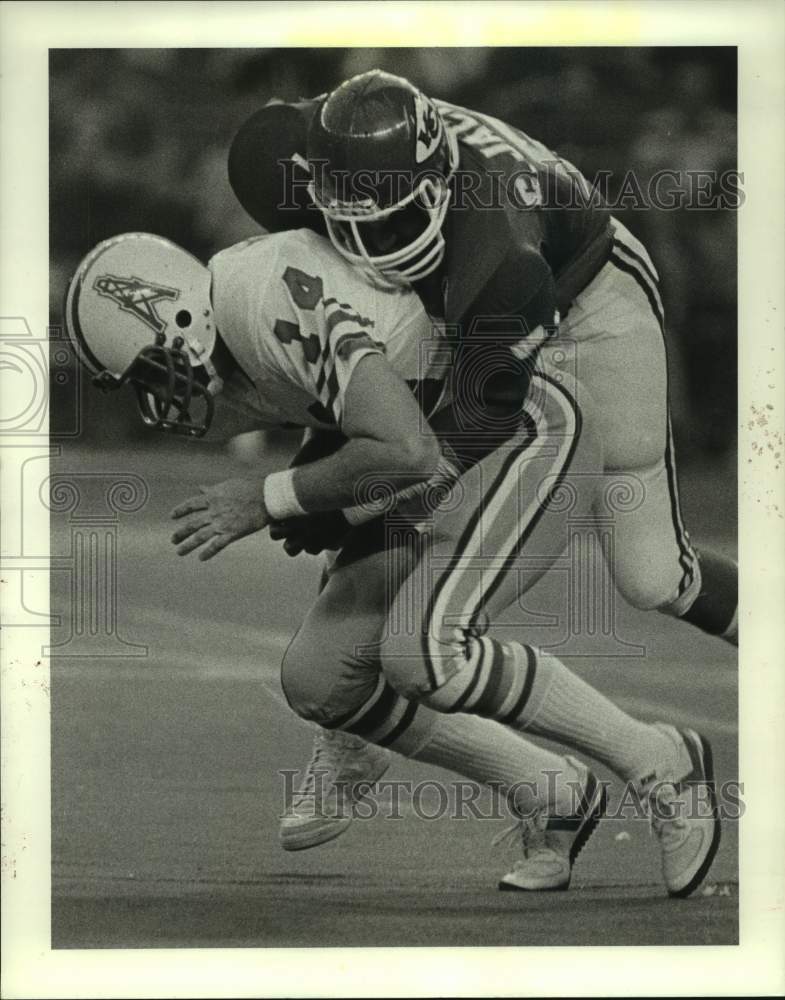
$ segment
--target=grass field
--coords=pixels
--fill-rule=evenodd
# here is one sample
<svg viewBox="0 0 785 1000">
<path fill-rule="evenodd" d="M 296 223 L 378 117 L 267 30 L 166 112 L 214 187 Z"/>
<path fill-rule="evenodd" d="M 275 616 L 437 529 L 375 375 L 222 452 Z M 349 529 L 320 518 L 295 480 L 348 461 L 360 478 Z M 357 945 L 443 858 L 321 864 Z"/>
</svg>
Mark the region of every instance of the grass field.
<svg viewBox="0 0 785 1000">
<path fill-rule="evenodd" d="M 504 820 L 424 820 L 405 807 L 401 818 L 357 821 L 343 837 L 316 850 L 288 855 L 277 844 L 277 825 L 283 802 L 282 769 L 302 768 L 308 759 L 312 731 L 284 705 L 277 676 L 281 650 L 315 593 L 319 563 L 306 557 L 290 560 L 264 536 L 233 547 L 208 565 L 177 558 L 169 544 L 169 508 L 193 491 L 207 459 L 171 451 L 142 455 L 68 450 L 52 471 L 133 471 L 145 477 L 151 496 L 140 512 L 120 516 L 118 550 L 119 632 L 123 639 L 149 647 L 141 658 L 59 657 L 52 662 L 52 761 L 53 945 L 58 948 L 448 945 L 718 944 L 735 942 L 738 934 L 737 829 L 726 821 L 720 850 L 705 885 L 689 901 L 669 901 L 659 880 L 657 852 L 645 821 L 602 823 L 576 865 L 571 891 L 554 895 L 499 894 L 495 884 L 516 857 L 514 848 L 491 848 L 491 840 L 504 826 Z M 620 608 L 619 631 L 646 645 L 646 657 L 582 659 L 574 665 L 586 678 L 641 717 L 692 724 L 713 740 L 718 780 L 737 779 L 736 666 L 733 650 L 676 622 Z M 694 535 L 731 549 L 733 536 L 723 526 L 732 514 L 707 476 L 687 475 L 683 481 L 685 512 Z M 448 773 L 397 759 L 387 777 L 452 781 Z M 70 597 L 65 573 L 54 573 L 53 611 L 67 612 Z M 53 552 L 67 549 L 67 515 L 53 516 Z M 229 459 L 214 455 L 204 478 L 214 482 L 230 470 Z M 545 582 L 526 605 L 547 611 L 554 596 Z"/>
</svg>

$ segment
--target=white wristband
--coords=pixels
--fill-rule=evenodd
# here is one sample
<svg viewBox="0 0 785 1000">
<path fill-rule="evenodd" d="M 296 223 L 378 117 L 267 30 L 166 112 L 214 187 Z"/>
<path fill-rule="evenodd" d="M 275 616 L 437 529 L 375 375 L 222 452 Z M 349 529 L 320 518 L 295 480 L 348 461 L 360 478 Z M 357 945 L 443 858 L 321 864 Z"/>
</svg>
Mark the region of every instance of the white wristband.
<svg viewBox="0 0 785 1000">
<path fill-rule="evenodd" d="M 306 514 L 297 497 L 294 487 L 294 468 L 273 473 L 264 478 L 263 495 L 265 507 L 273 520 L 281 520 L 292 517 Z"/>
</svg>

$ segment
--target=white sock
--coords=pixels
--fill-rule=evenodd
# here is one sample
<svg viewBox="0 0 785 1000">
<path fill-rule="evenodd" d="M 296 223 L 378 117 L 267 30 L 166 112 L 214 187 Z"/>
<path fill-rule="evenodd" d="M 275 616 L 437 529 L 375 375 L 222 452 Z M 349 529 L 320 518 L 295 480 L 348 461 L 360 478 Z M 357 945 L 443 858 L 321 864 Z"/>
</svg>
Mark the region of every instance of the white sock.
<svg viewBox="0 0 785 1000">
<path fill-rule="evenodd" d="M 529 741 L 507 727 L 493 721 L 470 715 L 434 713 L 436 717 L 429 740 L 411 755 L 414 759 L 446 768 L 482 784 L 496 783 L 506 795 L 511 787 L 515 787 L 515 806 L 522 814 L 529 815 L 537 808 L 545 806 L 556 811 L 560 802 L 573 802 L 575 797 L 567 783 L 577 781 L 576 771 L 564 758 Z"/>
<path fill-rule="evenodd" d="M 528 732 L 555 740 L 602 761 L 625 781 L 639 781 L 674 756 L 674 746 L 657 727 L 637 720 L 620 709 L 607 698 L 573 673 L 555 657 L 534 649 L 537 660 L 536 673 L 530 697 L 515 725 Z M 675 770 L 679 766 L 676 759 L 673 764 Z"/>
</svg>

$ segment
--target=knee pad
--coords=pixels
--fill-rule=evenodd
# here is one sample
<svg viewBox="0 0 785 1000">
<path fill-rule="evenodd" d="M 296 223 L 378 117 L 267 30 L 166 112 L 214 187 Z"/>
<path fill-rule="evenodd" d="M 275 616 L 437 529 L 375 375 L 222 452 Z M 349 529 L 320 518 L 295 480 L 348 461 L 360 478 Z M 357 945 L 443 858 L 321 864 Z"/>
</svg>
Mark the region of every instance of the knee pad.
<svg viewBox="0 0 785 1000">
<path fill-rule="evenodd" d="M 286 650 L 281 666 L 281 685 L 288 704 L 293 711 L 302 718 L 327 727 L 340 727 L 343 720 L 352 716 L 365 702 L 372 693 L 378 681 L 378 663 L 356 659 L 314 636 L 300 632 Z"/>
<path fill-rule="evenodd" d="M 281 665 L 281 686 L 288 705 L 300 717 L 309 721 L 321 722 L 318 701 L 319 694 L 316 682 L 316 665 L 296 637 L 285 652 Z"/>
</svg>

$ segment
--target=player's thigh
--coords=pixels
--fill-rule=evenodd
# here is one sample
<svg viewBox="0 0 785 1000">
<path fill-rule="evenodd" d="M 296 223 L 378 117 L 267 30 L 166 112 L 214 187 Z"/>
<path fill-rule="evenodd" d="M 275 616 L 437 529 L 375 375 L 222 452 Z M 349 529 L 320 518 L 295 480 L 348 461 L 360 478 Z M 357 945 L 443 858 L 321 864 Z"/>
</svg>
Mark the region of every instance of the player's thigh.
<svg viewBox="0 0 785 1000">
<path fill-rule="evenodd" d="M 604 487 L 598 494 L 595 512 L 601 526 L 607 560 L 616 586 L 630 604 L 644 610 L 672 608 L 678 614 L 682 600 L 688 604 L 700 582 L 697 556 L 682 520 L 672 448 L 668 445 L 665 455 L 652 465 L 625 470 L 606 471 Z"/>
<path fill-rule="evenodd" d="M 339 559 L 331 568 L 318 598 L 307 614 L 284 656 L 281 671 L 282 686 L 290 705 L 299 715 L 326 725 L 332 723 L 366 701 L 377 685 L 380 668 L 378 641 L 386 618 L 392 584 L 389 579 L 390 555 L 381 549 L 371 546 L 368 552 L 353 552 L 351 558 Z"/>
<path fill-rule="evenodd" d="M 437 510 L 430 535 L 431 544 L 396 595 L 388 619 L 383 656 L 384 671 L 398 691 L 411 696 L 422 695 L 439 687 L 465 665 L 464 646 L 467 634 L 498 615 L 541 577 L 566 548 L 571 519 L 590 517 L 601 476 L 601 448 L 590 426 L 584 421 L 574 395 L 553 381 L 535 374 L 532 398 L 543 405 L 536 421 L 526 421 L 519 434 L 464 475 L 444 509 Z"/>
<path fill-rule="evenodd" d="M 666 353 L 663 331 L 664 318 L 655 269 L 643 246 L 618 224 L 612 259 L 583 293 L 573 303 L 562 326 L 563 349 L 569 351 L 577 380 L 587 388 L 593 407 L 587 415 L 602 438 L 605 467 L 611 469 L 647 468 L 658 462 L 665 453 L 668 422 L 668 386 Z M 557 341 L 544 352 L 544 364 L 552 364 Z"/>
<path fill-rule="evenodd" d="M 644 247 L 617 222 L 611 261 L 571 308 L 563 328 L 574 356 L 574 369 L 588 388 L 591 405 L 590 418 L 602 438 L 607 483 L 599 495 L 597 514 L 602 518 L 604 534 L 614 542 L 608 553 L 616 584 L 627 599 L 637 607 L 650 608 L 666 606 L 684 595 L 695 582 L 695 554 L 682 521 L 669 412 L 667 366 L 664 333 L 664 317 L 656 270 Z"/>
</svg>

